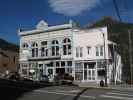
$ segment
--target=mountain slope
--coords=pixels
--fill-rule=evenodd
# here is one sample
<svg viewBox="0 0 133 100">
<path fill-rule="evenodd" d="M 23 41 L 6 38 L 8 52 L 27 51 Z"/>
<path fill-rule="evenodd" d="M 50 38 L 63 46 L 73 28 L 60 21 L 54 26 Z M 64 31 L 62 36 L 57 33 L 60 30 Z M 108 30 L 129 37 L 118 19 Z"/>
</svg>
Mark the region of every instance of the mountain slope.
<svg viewBox="0 0 133 100">
<path fill-rule="evenodd" d="M 0 39 L 0 48 L 4 50 L 6 50 L 18 52 L 19 50 L 19 46 L 8 42 L 2 39 Z"/>
</svg>

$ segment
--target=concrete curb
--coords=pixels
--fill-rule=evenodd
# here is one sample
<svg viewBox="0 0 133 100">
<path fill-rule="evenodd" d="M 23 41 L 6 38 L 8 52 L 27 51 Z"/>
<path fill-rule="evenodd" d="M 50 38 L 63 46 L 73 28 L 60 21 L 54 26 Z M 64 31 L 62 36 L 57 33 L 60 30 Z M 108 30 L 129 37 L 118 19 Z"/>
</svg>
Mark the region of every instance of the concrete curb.
<svg viewBox="0 0 133 100">
<path fill-rule="evenodd" d="M 133 88 L 121 88 L 109 87 L 105 87 L 93 86 L 80 86 L 78 87 L 85 88 L 89 88 L 96 89 L 100 89 L 113 90 L 122 90 L 120 91 L 124 90 L 133 91 Z"/>
</svg>

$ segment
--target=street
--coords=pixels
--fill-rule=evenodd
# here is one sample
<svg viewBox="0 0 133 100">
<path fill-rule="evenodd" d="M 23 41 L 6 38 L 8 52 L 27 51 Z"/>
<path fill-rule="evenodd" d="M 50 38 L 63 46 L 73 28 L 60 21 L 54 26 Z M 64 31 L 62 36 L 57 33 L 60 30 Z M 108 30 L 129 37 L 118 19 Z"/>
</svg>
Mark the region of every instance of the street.
<svg viewBox="0 0 133 100">
<path fill-rule="evenodd" d="M 133 91 L 129 90 L 131 91 L 125 90 L 118 90 L 106 89 L 102 89 L 86 88 L 81 88 L 74 86 L 50 86 L 52 87 L 47 87 L 39 89 L 34 90 L 31 92 L 25 94 L 19 98 L 17 99 L 20 100 L 133 100 Z"/>
</svg>

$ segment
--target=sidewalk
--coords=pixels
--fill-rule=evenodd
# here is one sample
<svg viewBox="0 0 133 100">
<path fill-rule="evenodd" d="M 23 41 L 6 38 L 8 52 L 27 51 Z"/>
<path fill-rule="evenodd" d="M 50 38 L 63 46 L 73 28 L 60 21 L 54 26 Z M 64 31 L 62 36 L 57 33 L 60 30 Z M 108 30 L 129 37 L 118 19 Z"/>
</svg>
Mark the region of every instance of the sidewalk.
<svg viewBox="0 0 133 100">
<path fill-rule="evenodd" d="M 80 87 L 92 88 L 103 89 L 110 89 L 121 90 L 125 90 L 132 91 L 133 93 L 133 84 L 132 86 L 127 84 L 111 85 L 108 85 L 108 87 L 100 87 L 98 84 L 94 83 L 75 83 Z"/>
<path fill-rule="evenodd" d="M 108 86 L 112 89 L 123 90 L 133 91 L 133 85 L 125 84 L 122 84 L 118 85 L 110 85 Z"/>
</svg>

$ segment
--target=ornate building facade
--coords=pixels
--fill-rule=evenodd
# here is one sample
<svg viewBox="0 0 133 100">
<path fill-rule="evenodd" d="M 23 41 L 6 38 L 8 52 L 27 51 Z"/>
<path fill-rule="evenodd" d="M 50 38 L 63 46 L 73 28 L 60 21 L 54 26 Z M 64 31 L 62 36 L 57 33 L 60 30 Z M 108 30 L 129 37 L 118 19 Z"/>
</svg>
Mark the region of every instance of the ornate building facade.
<svg viewBox="0 0 133 100">
<path fill-rule="evenodd" d="M 82 29 L 75 27 L 75 24 L 71 21 L 67 24 L 52 26 L 48 26 L 48 24 L 44 21 L 40 21 L 36 27 L 36 29 L 27 31 L 19 31 L 20 39 L 20 56 L 19 60 L 20 64 L 20 68 L 19 72 L 22 76 L 34 79 L 35 80 L 41 80 L 42 75 L 49 75 L 51 80 L 59 73 L 67 73 L 73 76 L 74 77 L 74 81 L 83 82 L 93 82 L 100 83 L 98 82 L 105 79 L 105 74 L 107 71 L 107 82 L 109 83 L 113 81 L 121 81 L 122 69 L 121 59 L 120 55 L 116 52 L 115 47 L 116 49 L 116 44 L 113 42 L 108 40 L 108 36 L 107 27 L 96 28 L 92 29 Z"/>
</svg>

